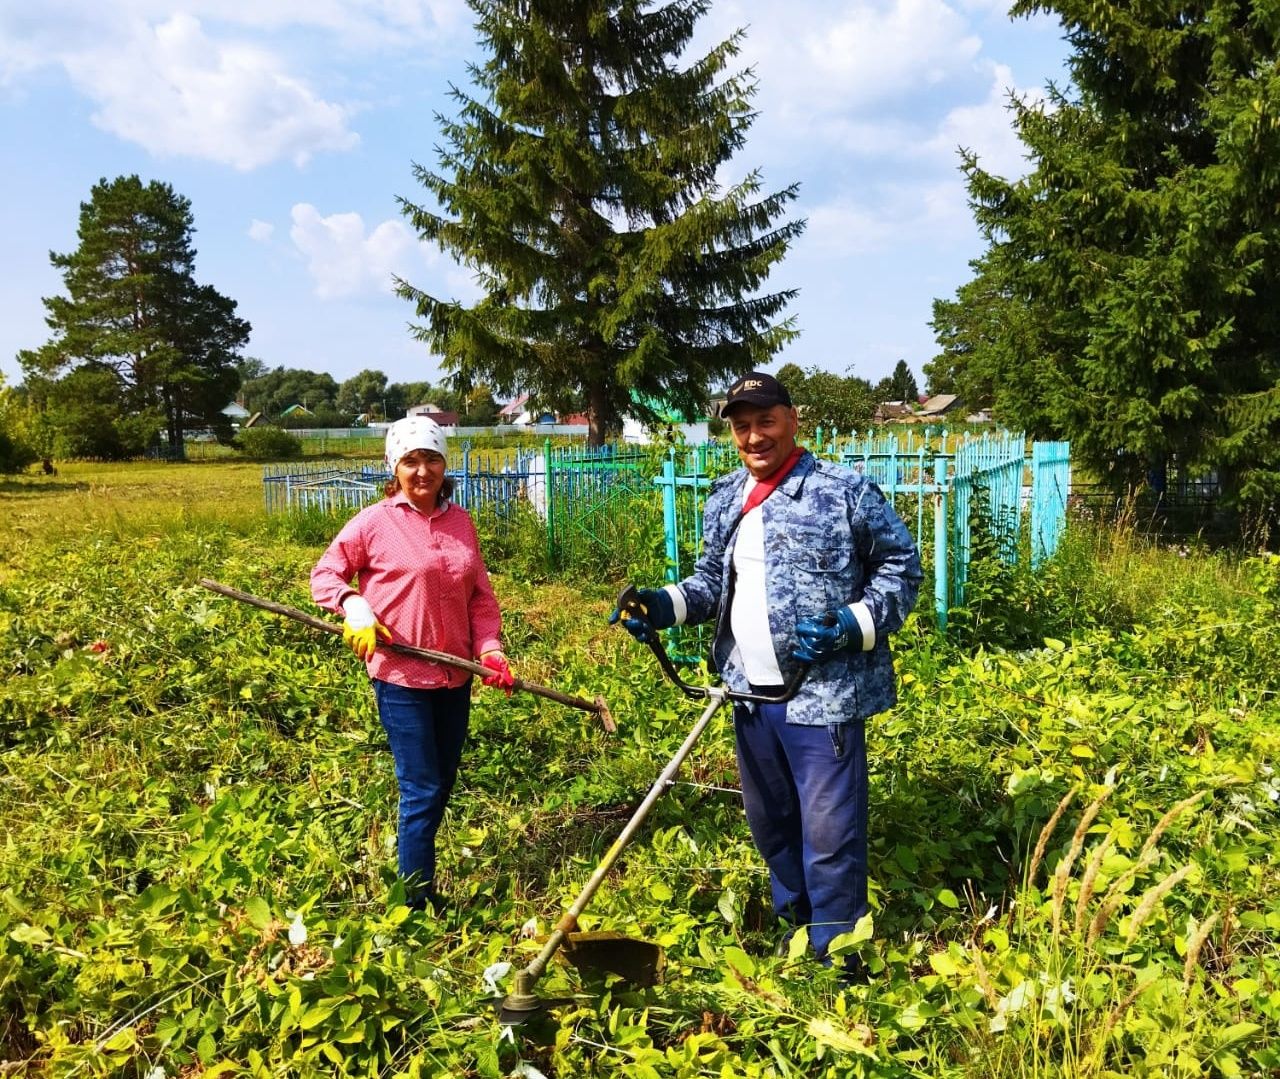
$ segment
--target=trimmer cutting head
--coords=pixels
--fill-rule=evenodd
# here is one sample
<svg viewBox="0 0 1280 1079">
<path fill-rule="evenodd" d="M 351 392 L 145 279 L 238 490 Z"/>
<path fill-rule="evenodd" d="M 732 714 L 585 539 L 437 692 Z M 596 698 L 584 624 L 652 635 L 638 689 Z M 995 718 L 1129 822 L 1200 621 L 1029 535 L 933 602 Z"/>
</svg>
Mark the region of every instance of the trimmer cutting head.
<svg viewBox="0 0 1280 1079">
<path fill-rule="evenodd" d="M 632 986 L 651 986 L 657 982 L 665 966 L 665 954 L 660 945 L 612 931 L 571 932 L 565 935 L 559 957 L 582 971 L 614 974 Z M 513 990 L 498 1002 L 499 1022 L 507 1026 L 523 1025 L 531 1019 L 554 1008 L 576 1003 L 573 997 L 541 998 L 533 991 L 541 973 L 527 968 L 518 972 Z"/>
<path fill-rule="evenodd" d="M 504 997 L 496 1001 L 499 1023 L 504 1026 L 521 1026 L 553 1009 L 577 1003 L 573 997 L 542 998 L 532 990 L 537 978 L 526 971 L 522 971 L 517 974 L 515 988 Z"/>
</svg>

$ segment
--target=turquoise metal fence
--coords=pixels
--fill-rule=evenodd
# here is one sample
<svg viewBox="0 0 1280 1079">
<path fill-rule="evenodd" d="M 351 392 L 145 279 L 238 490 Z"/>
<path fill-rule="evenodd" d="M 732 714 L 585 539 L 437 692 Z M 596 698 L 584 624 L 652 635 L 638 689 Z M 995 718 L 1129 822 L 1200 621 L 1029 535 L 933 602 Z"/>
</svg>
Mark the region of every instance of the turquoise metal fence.
<svg viewBox="0 0 1280 1079">
<path fill-rule="evenodd" d="M 975 524 L 980 523 L 994 539 L 999 557 L 1012 564 L 1018 557 L 1023 509 L 1029 500 L 1032 511 L 1033 556 L 1036 566 L 1055 551 L 1064 526 L 1069 480 L 1069 443 L 1035 443 L 1028 475 L 1024 436 L 1009 432 L 957 437 L 926 432 L 825 437 L 821 431 L 810 446 L 817 455 L 863 472 L 878 484 L 910 527 L 933 574 L 933 604 L 938 624 L 945 629 L 948 610 L 964 601 Z M 713 478 L 739 465 L 733 446 L 712 446 L 681 454 L 671 450 L 654 482 L 662 492 L 667 581 L 676 582 L 690 571 L 701 545 L 702 505 Z M 682 630 L 672 635 L 673 651 L 690 658 L 702 653 L 705 632 Z"/>
<path fill-rule="evenodd" d="M 597 449 L 552 446 L 549 441 L 544 444 L 541 471 L 544 495 L 541 512 L 546 524 L 547 563 L 554 567 L 615 561 L 615 554 L 635 546 L 645 520 L 652 515 L 652 474 L 659 466 L 661 453 L 647 447 L 605 445 Z"/>
<path fill-rule="evenodd" d="M 628 446 L 607 447 L 596 451 L 552 446 L 548 440 L 540 449 L 473 450 L 466 442 L 451 458 L 456 502 L 498 529 L 524 527 L 529 509 L 543 522 L 548 566 L 639 564 L 660 546 L 667 580 L 676 581 L 689 572 L 701 549 L 703 503 L 712 479 L 740 465 L 734 446 L 718 442 L 680 451 Z M 1056 550 L 1064 525 L 1070 485 L 1069 443 L 1034 443 L 1028 468 L 1022 435 L 1007 433 L 957 437 L 927 431 L 818 436 L 811 445 L 819 455 L 867 474 L 882 488 L 912 530 L 933 573 L 933 602 L 938 624 L 945 627 L 948 609 L 963 602 L 975 524 L 981 521 L 1003 559 L 1017 559 L 1024 510 L 1029 504 L 1032 561 L 1037 567 Z M 351 512 L 379 498 L 389 477 L 382 460 L 311 462 L 265 466 L 263 473 L 264 501 L 269 512 L 310 508 Z M 660 490 L 661 520 L 654 516 L 653 489 Z"/>
<path fill-rule="evenodd" d="M 1031 556 L 1033 566 L 1038 566 L 1051 556 L 1057 548 L 1065 524 L 1067 504 L 1071 486 L 1069 442 L 1038 442 L 1033 445 L 1032 466 L 1031 522 Z"/>
<path fill-rule="evenodd" d="M 548 439 L 541 448 L 473 450 L 465 441 L 460 450 L 451 452 L 448 473 L 454 483 L 454 501 L 497 530 L 523 527 L 521 507 L 531 510 L 543 523 L 549 567 L 589 563 L 597 555 L 614 555 L 649 539 L 640 535 L 653 512 L 652 474 L 661 464 L 661 452 L 646 447 L 608 446 L 595 450 L 553 446 Z M 355 511 L 381 498 L 390 474 L 382 460 L 273 463 L 263 468 L 264 507 L 271 513 L 312 510 L 327 512 Z M 661 538 L 655 534 L 649 546 L 656 546 Z"/>
<path fill-rule="evenodd" d="M 952 576 L 950 590 L 944 593 L 951 603 L 963 603 L 972 555 L 973 529 L 980 521 L 995 542 L 997 551 L 1003 561 L 1012 565 L 1018 554 L 1025 458 L 1025 438 L 1020 434 L 1002 433 L 963 440 L 956 446 L 949 472 L 952 495 L 952 519 L 949 531 L 953 547 L 948 559 Z"/>
</svg>

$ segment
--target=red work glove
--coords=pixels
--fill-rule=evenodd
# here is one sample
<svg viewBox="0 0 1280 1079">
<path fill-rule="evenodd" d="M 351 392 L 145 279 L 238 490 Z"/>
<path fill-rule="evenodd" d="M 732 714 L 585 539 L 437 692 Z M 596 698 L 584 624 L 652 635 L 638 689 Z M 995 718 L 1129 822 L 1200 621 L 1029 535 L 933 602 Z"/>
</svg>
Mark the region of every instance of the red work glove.
<svg viewBox="0 0 1280 1079">
<path fill-rule="evenodd" d="M 480 659 L 480 664 L 494 673 L 482 677 L 483 684 L 490 687 L 501 688 L 510 696 L 515 679 L 504 653 L 498 650 L 494 650 L 485 653 Z"/>
</svg>

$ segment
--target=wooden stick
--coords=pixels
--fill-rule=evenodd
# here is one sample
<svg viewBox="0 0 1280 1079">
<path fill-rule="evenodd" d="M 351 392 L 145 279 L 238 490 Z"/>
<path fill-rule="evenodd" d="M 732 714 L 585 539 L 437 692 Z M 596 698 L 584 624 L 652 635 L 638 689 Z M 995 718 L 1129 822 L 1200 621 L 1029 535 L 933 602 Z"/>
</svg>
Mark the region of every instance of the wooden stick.
<svg viewBox="0 0 1280 1079">
<path fill-rule="evenodd" d="M 206 589 L 288 618 L 324 632 L 339 635 L 343 633 L 341 625 L 285 605 L 266 600 L 207 578 L 201 578 L 198 583 Z M 568 695 L 547 687 L 516 678 L 511 689 L 523 691 L 572 707 L 578 708 L 598 715 L 606 731 L 616 733 L 616 726 L 605 701 L 598 695 L 593 702 Z M 403 644 L 378 642 L 378 646 L 402 654 L 454 667 L 482 677 L 492 675 L 492 671 L 480 664 L 451 654 Z"/>
</svg>

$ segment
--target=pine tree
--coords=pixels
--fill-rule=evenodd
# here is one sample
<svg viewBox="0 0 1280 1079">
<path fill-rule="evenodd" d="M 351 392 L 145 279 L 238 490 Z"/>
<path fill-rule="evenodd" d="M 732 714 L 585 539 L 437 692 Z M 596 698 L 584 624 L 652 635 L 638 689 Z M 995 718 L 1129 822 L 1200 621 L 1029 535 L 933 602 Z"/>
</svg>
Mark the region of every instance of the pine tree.
<svg viewBox="0 0 1280 1079">
<path fill-rule="evenodd" d="M 41 348 L 18 354 L 29 385 L 44 386 L 81 364 L 112 371 L 118 388 L 113 406 L 119 415 L 140 421 L 150 413 L 160 417 L 167 430 L 171 450 L 180 450 L 189 418 L 212 425 L 240 382 L 235 363 L 251 329 L 235 315 L 236 303 L 194 280 L 193 220 L 189 201 L 165 184 L 154 181 L 144 186 L 137 176 L 100 181 L 80 208 L 79 247 L 69 254 L 50 254 L 52 264 L 61 271 L 68 295 L 44 298 L 46 321 L 55 336 Z M 100 391 L 102 379 L 89 380 Z M 74 384 L 60 395 L 64 400 Z"/>
<path fill-rule="evenodd" d="M 721 192 L 716 171 L 742 147 L 752 120 L 753 77 L 729 68 L 739 49 L 739 33 L 683 68 L 677 64 L 710 0 L 678 0 L 658 6 L 643 0 L 469 0 L 489 60 L 469 70 L 480 97 L 454 89 L 459 117 L 441 120 L 447 146 L 439 150 L 439 173 L 415 165 L 415 174 L 447 216 L 402 199 L 402 208 L 419 233 L 473 269 L 486 295 L 472 307 L 433 297 L 403 281 L 398 287 L 424 320 L 415 333 L 441 355 L 461 392 L 482 381 L 502 395 L 524 389 L 550 408 L 587 410 L 592 445 L 619 428 L 624 413 L 654 422 L 646 400 L 694 414 L 706 407 L 708 386 L 765 363 L 794 332 L 792 320 L 778 318 L 795 291 L 761 292 L 768 274 L 803 228 L 803 221 L 778 222 L 798 187 L 763 195 L 758 171 Z"/>
<path fill-rule="evenodd" d="M 1280 490 L 1275 397 L 1280 391 L 1280 307 L 1274 302 L 1280 265 L 1280 83 L 1280 19 L 1274 5 L 1220 0 L 1193 2 L 1052 0 L 1015 4 L 1014 15 L 1053 11 L 1061 18 L 1071 47 L 1072 95 L 1052 87 L 1047 108 L 1015 103 L 1016 128 L 1035 167 L 1014 183 L 985 172 L 971 155 L 965 158 L 971 203 L 990 244 L 975 281 L 1002 317 L 969 322 L 954 309 L 938 311 L 952 359 L 977 366 L 992 376 L 996 398 L 1039 417 L 1073 442 L 1073 455 L 1119 484 L 1134 482 L 1172 460 L 1184 470 L 1216 469 L 1232 498 L 1258 503 Z"/>
<path fill-rule="evenodd" d="M 914 406 L 918 400 L 919 392 L 918 385 L 914 375 L 904 359 L 899 359 L 890 377 L 890 399 L 904 401 Z"/>
</svg>

